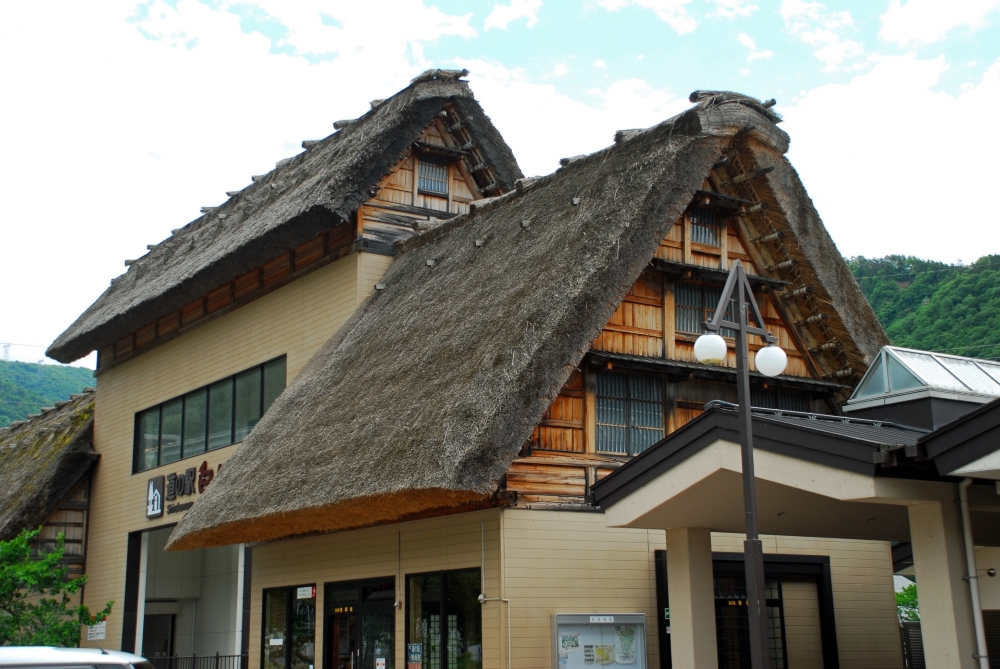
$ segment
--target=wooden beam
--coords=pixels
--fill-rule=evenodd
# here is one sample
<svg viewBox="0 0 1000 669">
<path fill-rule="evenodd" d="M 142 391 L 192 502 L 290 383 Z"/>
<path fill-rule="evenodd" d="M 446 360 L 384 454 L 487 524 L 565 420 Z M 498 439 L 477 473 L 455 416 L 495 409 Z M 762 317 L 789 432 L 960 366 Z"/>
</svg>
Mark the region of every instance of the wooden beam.
<svg viewBox="0 0 1000 669">
<path fill-rule="evenodd" d="M 412 168 L 412 187 L 411 204 L 414 208 L 418 206 L 418 160 L 416 152 L 411 152 Z"/>
<path fill-rule="evenodd" d="M 590 370 L 584 370 L 584 388 L 585 392 L 584 405 L 584 435 L 585 449 L 587 453 L 596 453 L 596 374 Z"/>
<path fill-rule="evenodd" d="M 665 357 L 673 360 L 676 356 L 675 325 L 675 306 L 674 283 L 664 276 L 663 304 Z"/>
<path fill-rule="evenodd" d="M 691 243 L 691 223 L 689 214 L 685 213 L 683 217 L 683 261 L 688 264 L 693 264 L 692 260 Z"/>
<path fill-rule="evenodd" d="M 729 271 L 728 245 L 729 227 L 729 221 L 723 218 L 720 222 L 720 269 L 725 272 Z"/>
</svg>

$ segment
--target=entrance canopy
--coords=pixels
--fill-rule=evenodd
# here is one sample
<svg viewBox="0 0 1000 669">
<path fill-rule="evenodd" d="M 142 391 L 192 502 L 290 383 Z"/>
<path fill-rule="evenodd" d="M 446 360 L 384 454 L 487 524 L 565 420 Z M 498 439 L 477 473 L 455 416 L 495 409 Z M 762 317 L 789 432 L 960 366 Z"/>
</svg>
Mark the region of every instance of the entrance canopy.
<svg viewBox="0 0 1000 669">
<path fill-rule="evenodd" d="M 760 531 L 767 534 L 871 540 L 910 541 L 910 527 L 907 506 L 925 501 L 952 504 L 958 479 L 941 475 L 921 445 L 927 431 L 884 422 L 763 409 L 753 409 L 755 471 L 757 482 Z M 718 402 L 707 405 L 704 414 L 593 486 L 594 502 L 604 509 L 608 526 L 643 528 L 700 527 L 718 532 L 744 532 L 742 472 L 736 407 Z M 971 486 L 969 498 L 976 545 L 1000 545 L 1000 499 L 992 484 Z"/>
</svg>

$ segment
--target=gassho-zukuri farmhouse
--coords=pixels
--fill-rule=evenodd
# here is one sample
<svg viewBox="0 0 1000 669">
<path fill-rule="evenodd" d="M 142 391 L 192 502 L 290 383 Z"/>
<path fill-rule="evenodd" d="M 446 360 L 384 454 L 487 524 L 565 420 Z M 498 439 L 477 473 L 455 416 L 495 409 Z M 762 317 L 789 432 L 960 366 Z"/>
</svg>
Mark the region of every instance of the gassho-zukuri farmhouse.
<svg viewBox="0 0 1000 669">
<path fill-rule="evenodd" d="M 148 249 L 47 350 L 66 363 L 97 351 L 96 387 L 0 432 L 3 537 L 43 524 L 43 543 L 64 531 L 74 570 L 90 574 L 82 599 L 92 607 L 117 602 L 107 623 L 82 630 L 81 645 L 135 651 L 166 667 L 208 656 L 225 669 L 728 668 L 750 667 L 742 547 L 742 493 L 733 348 L 721 367 L 698 363 L 692 351 L 734 261 L 743 263 L 765 323 L 789 358 L 785 373 L 773 378 L 750 372 L 772 666 L 782 669 L 902 669 L 905 656 L 934 669 L 979 667 L 970 561 L 990 650 L 1000 644 L 1000 586 L 986 572 L 1000 563 L 1000 365 L 891 347 L 785 154 L 790 141 L 770 103 L 731 92 L 696 91 L 690 109 L 651 128 L 619 131 L 603 151 L 569 158 L 551 175 L 527 178 L 459 71 L 432 70 L 302 150 Z M 895 608 L 894 574 L 918 581 L 923 624 L 901 628 Z"/>
</svg>

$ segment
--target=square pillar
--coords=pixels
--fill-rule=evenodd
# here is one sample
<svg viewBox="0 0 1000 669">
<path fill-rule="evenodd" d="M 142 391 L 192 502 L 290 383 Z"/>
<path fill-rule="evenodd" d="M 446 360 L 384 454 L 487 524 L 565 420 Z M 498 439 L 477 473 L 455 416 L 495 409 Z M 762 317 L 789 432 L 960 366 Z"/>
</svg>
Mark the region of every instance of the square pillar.
<svg viewBox="0 0 1000 669">
<path fill-rule="evenodd" d="M 920 501 L 907 506 L 916 578 L 924 655 L 927 669 L 978 669 L 979 663 L 973 657 L 976 653 L 971 597 L 968 583 L 962 577 L 967 575 L 960 510 L 959 505 L 942 501 Z"/>
<path fill-rule="evenodd" d="M 714 579 L 710 530 L 702 528 L 666 529 L 667 569 L 670 611 L 671 654 L 673 666 L 686 669 L 718 669 L 718 658 L 714 596 Z"/>
</svg>

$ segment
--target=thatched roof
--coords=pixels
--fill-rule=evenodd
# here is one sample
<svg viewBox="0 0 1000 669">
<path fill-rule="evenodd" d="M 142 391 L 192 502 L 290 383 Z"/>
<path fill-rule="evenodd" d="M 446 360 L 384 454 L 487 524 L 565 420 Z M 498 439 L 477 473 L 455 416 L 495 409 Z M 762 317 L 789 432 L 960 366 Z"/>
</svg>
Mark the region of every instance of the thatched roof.
<svg viewBox="0 0 1000 669">
<path fill-rule="evenodd" d="M 310 532 L 338 530 L 411 517 L 434 510 L 480 504 L 495 495 L 510 464 L 559 391 L 717 161 L 732 144 L 755 147 L 781 161 L 789 137 L 775 126 L 776 116 L 756 100 L 733 94 L 705 94 L 691 110 L 648 130 L 620 132 L 613 147 L 571 161 L 551 176 L 521 181 L 517 190 L 402 244 L 378 290 L 304 368 L 229 461 L 218 478 L 172 533 L 170 548 L 176 550 L 231 543 L 261 541 Z"/>
<path fill-rule="evenodd" d="M 26 528 L 36 528 L 41 525 L 61 501 L 90 469 L 100 456 L 92 448 L 94 397 L 92 390 L 73 396 L 68 402 L 58 402 L 55 407 L 46 407 L 41 414 L 14 423 L 8 428 L 0 428 L 0 472 L 5 483 L 0 488 L 0 540 L 8 540 Z"/>
<path fill-rule="evenodd" d="M 410 86 L 388 99 L 373 104 L 373 108 L 358 120 L 336 122 L 341 129 L 276 167 L 220 205 L 178 231 L 130 266 L 48 349 L 47 356 L 68 363 L 117 340 L 196 299 L 258 265 L 271 260 L 347 220 L 361 204 L 372 197 L 372 189 L 448 103 L 452 104 L 503 188 L 509 190 L 521 174 L 512 153 L 474 97 L 467 83 L 461 79 L 467 71 L 430 70 L 417 77 Z"/>
</svg>

